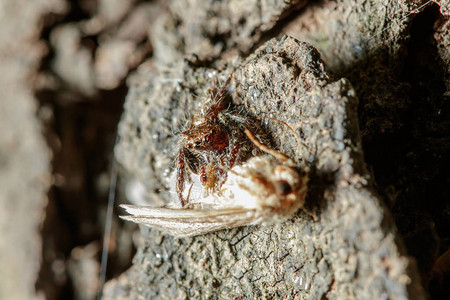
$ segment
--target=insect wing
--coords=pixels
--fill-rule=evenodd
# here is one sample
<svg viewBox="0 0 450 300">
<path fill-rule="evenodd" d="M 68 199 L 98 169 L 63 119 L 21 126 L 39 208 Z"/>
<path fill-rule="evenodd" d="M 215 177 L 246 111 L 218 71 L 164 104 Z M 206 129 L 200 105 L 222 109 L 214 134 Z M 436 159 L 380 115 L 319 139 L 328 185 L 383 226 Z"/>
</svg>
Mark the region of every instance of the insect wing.
<svg viewBox="0 0 450 300">
<path fill-rule="evenodd" d="M 190 209 L 156 208 L 147 206 L 121 205 L 130 216 L 119 216 L 123 219 L 155 228 L 175 236 L 182 237 L 196 236 L 223 229 L 243 226 L 248 225 L 253 225 L 261 223 L 265 218 L 265 211 L 260 211 L 253 209 L 238 208 L 232 209 L 204 210 L 206 209 Z"/>
</svg>

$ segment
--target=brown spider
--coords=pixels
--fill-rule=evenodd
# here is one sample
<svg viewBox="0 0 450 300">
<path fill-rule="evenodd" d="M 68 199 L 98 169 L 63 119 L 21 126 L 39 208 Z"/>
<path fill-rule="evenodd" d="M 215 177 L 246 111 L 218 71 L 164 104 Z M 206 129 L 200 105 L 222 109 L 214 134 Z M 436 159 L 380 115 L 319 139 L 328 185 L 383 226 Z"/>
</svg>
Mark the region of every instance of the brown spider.
<svg viewBox="0 0 450 300">
<path fill-rule="evenodd" d="M 252 150 L 256 149 L 243 133 L 245 129 L 255 132 L 255 124 L 253 120 L 230 110 L 229 107 L 230 103 L 225 91 L 231 80 L 234 70 L 226 82 L 219 91 L 216 83 L 211 90 L 210 97 L 206 103 L 206 108 L 201 110 L 201 112 L 194 116 L 181 135 L 177 161 L 176 187 L 178 196 L 183 207 L 187 205 L 189 201 L 189 191 L 186 199 L 183 195 L 185 188 L 185 183 L 192 181 L 189 172 L 199 175 L 201 184 L 210 192 L 220 192 L 221 185 L 226 181 L 227 175 L 227 170 L 231 169 L 237 162 L 242 162 L 248 158 Z"/>
</svg>

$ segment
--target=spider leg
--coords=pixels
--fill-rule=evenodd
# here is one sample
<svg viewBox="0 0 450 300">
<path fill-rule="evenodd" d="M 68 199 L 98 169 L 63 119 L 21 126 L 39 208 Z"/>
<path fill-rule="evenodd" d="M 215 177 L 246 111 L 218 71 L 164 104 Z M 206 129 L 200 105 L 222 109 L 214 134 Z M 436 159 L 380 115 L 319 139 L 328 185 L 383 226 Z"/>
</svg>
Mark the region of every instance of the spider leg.
<svg viewBox="0 0 450 300">
<path fill-rule="evenodd" d="M 230 155 L 230 159 L 227 167 L 231 169 L 234 165 L 236 161 L 237 157 L 241 147 L 239 143 L 235 143 L 232 148 Z"/>
<path fill-rule="evenodd" d="M 210 89 L 210 93 L 211 99 L 216 99 L 217 95 L 219 92 L 218 87 L 219 83 L 217 77 L 215 77 L 214 80 L 213 85 Z"/>
<path fill-rule="evenodd" d="M 182 208 L 183 207 L 188 204 L 188 199 L 184 199 L 183 195 L 185 183 L 186 160 L 186 158 L 183 150 L 180 150 L 178 156 L 177 164 L 177 168 L 176 187 L 178 196 L 181 203 Z"/>
<path fill-rule="evenodd" d="M 229 161 L 225 164 L 225 157 L 222 157 L 220 161 L 222 165 L 223 165 L 227 168 L 225 169 L 231 170 L 235 163 L 237 159 L 241 147 L 239 143 L 234 143 L 232 147 L 232 149 L 227 157 L 229 157 Z M 227 173 L 223 168 L 219 168 L 218 171 L 221 176 L 221 181 L 219 187 L 219 192 L 227 179 L 228 174 Z"/>
<path fill-rule="evenodd" d="M 203 186 L 209 191 L 214 189 L 215 177 L 213 173 L 213 168 L 211 163 L 210 163 L 205 167 L 206 166 L 202 166 L 200 169 L 200 180 Z"/>
<path fill-rule="evenodd" d="M 225 109 L 226 102 L 225 104 L 224 101 L 223 101 L 226 89 L 230 83 L 233 75 L 234 74 L 234 70 L 233 70 L 230 75 L 226 82 L 223 86 L 220 91 L 218 91 L 214 88 L 212 91 L 212 102 L 214 103 L 211 107 L 207 113 L 205 117 L 206 120 L 212 120 L 217 117 L 218 114 Z"/>
<path fill-rule="evenodd" d="M 231 81 L 233 75 L 235 71 L 236 70 L 232 70 L 232 71 L 229 76 L 229 77 L 226 82 L 223 86 L 221 90 L 215 95 L 214 100 L 220 101 L 222 99 L 226 89 Z"/>
</svg>

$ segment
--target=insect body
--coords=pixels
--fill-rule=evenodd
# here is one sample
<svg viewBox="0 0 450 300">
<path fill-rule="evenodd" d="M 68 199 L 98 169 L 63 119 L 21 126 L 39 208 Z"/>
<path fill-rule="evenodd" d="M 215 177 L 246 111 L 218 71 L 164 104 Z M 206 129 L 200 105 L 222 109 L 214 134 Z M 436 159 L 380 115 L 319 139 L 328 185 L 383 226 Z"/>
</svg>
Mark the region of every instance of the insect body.
<svg viewBox="0 0 450 300">
<path fill-rule="evenodd" d="M 145 206 L 121 205 L 131 216 L 120 216 L 124 219 L 159 229 L 172 235 L 182 237 L 199 235 L 226 228 L 238 227 L 248 225 L 271 223 L 284 220 L 292 216 L 304 203 L 307 190 L 308 173 L 286 163 L 282 163 L 271 155 L 264 155 L 251 158 L 241 165 L 237 165 L 228 171 L 228 176 L 221 189 L 221 194 L 211 193 L 205 197 L 193 198 L 188 208 L 157 208 Z"/>
</svg>

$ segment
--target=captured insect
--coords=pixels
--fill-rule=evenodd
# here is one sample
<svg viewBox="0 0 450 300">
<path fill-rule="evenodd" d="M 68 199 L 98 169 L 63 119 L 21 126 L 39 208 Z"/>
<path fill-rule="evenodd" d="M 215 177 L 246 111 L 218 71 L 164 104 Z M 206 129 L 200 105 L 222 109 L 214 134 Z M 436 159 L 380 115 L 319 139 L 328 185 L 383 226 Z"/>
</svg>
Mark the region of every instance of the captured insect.
<svg viewBox="0 0 450 300">
<path fill-rule="evenodd" d="M 300 170 L 291 158 L 262 144 L 249 130 L 245 130 L 245 134 L 259 149 L 269 154 L 252 157 L 241 165 L 237 165 L 228 170 L 228 175 L 221 188 L 221 193 L 210 193 L 206 196 L 192 199 L 187 207 L 179 208 L 139 206 L 131 205 L 121 205 L 131 216 L 120 216 L 126 220 L 156 228 L 175 236 L 184 237 L 200 235 L 223 229 L 249 225 L 266 224 L 283 221 L 289 218 L 300 208 L 304 205 L 307 190 L 308 176 L 307 170 Z"/>
</svg>

